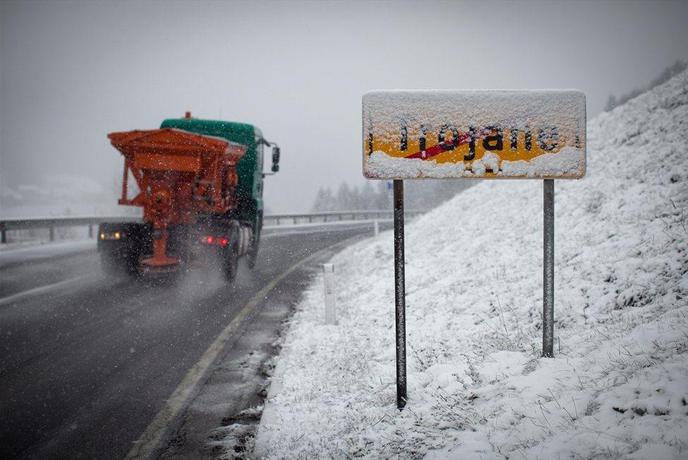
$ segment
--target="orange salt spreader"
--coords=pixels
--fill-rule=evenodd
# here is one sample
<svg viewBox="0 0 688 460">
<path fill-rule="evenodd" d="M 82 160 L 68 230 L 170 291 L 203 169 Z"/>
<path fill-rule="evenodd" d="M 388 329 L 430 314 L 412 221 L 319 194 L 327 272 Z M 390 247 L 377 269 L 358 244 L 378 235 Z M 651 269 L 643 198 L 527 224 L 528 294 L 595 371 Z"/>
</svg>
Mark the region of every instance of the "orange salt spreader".
<svg viewBox="0 0 688 460">
<path fill-rule="evenodd" d="M 179 262 L 179 257 L 168 253 L 168 230 L 171 226 L 194 225 L 201 215 L 225 215 L 237 206 L 236 188 L 238 183 L 236 165 L 246 151 L 245 146 L 224 139 L 171 128 L 149 130 L 139 130 L 109 133 L 108 137 L 115 148 L 121 152 L 125 159 L 121 198 L 119 204 L 143 207 L 143 220 L 152 227 L 152 253 L 141 259 L 140 264 L 143 271 L 155 271 L 162 272 L 174 270 Z M 135 197 L 128 199 L 128 185 L 129 171 L 135 180 L 139 190 Z M 229 256 L 238 257 L 237 253 Z"/>
</svg>

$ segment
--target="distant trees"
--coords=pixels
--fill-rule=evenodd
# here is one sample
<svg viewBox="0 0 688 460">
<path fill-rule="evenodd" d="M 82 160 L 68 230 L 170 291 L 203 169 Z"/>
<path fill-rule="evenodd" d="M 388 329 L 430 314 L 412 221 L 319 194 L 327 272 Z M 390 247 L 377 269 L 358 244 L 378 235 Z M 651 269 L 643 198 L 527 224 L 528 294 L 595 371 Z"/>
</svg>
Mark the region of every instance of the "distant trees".
<svg viewBox="0 0 688 460">
<path fill-rule="evenodd" d="M 313 212 L 337 211 L 350 210 L 367 210 L 384 209 L 385 207 L 380 201 L 386 197 L 385 187 L 385 183 L 379 183 L 376 191 L 371 184 L 367 183 L 362 187 L 351 187 L 346 182 L 342 182 L 339 186 L 335 195 L 329 187 L 320 187 L 316 195 L 312 208 Z"/>
<path fill-rule="evenodd" d="M 316 195 L 316 197 L 312 206 L 312 211 L 331 211 L 335 203 L 335 199 L 333 195 L 331 189 L 327 188 L 320 187 Z"/>
<path fill-rule="evenodd" d="M 340 184 L 335 195 L 330 187 L 320 187 L 317 193 L 312 206 L 312 212 L 340 211 L 351 210 L 387 210 L 392 208 L 392 192 L 391 181 L 367 181 L 363 186 L 351 186 L 344 181 Z M 417 181 L 405 181 L 405 205 L 407 209 L 422 210 L 430 209 L 446 201 L 473 183 L 468 181 L 444 180 L 421 180 Z"/>
<path fill-rule="evenodd" d="M 684 71 L 688 66 L 686 62 L 678 60 L 673 64 L 667 67 L 662 71 L 658 77 L 651 81 L 649 85 L 643 88 L 634 88 L 629 92 L 618 97 L 618 98 L 613 94 L 610 95 L 605 106 L 604 110 L 609 111 L 635 97 L 658 86 L 667 81 L 674 76 Z"/>
<path fill-rule="evenodd" d="M 614 94 L 610 94 L 604 108 L 604 111 L 610 111 L 614 109 L 615 107 L 619 105 L 616 97 Z"/>
</svg>

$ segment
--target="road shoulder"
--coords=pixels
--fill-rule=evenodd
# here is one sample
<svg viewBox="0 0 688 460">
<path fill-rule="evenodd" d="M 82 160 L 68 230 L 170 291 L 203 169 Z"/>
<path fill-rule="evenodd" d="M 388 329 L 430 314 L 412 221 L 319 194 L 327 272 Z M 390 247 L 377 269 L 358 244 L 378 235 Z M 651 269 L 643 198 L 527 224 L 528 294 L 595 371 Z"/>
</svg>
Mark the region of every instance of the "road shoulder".
<svg viewBox="0 0 688 460">
<path fill-rule="evenodd" d="M 227 454 L 241 457 L 251 443 L 257 429 L 277 355 L 280 351 L 285 325 L 315 274 L 320 270 L 321 265 L 341 249 L 366 236 L 359 235 L 326 248 L 301 261 L 268 292 L 256 307 L 254 315 L 242 322 L 242 326 L 232 339 L 226 343 L 219 359 L 213 365 L 206 380 L 188 406 L 169 428 L 169 433 L 162 445 L 158 458 L 170 459 L 185 458 L 214 458 Z"/>
</svg>

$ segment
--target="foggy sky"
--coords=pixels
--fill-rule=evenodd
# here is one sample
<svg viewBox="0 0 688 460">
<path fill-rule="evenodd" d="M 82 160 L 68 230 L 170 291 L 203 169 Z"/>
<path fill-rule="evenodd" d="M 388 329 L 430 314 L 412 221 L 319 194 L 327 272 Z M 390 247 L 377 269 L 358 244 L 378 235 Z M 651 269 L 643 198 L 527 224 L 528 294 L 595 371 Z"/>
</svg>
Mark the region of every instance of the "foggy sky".
<svg viewBox="0 0 688 460">
<path fill-rule="evenodd" d="M 486 89 L 576 88 L 587 93 L 589 118 L 600 112 L 610 93 L 620 94 L 649 83 L 666 65 L 688 57 L 688 2 L 498 2 L 386 3 L 256 2 L 0 2 L 0 187 L 15 188 L 23 184 L 41 185 L 51 174 L 85 175 L 110 189 L 121 173 L 122 158 L 105 137 L 110 131 L 157 128 L 163 118 L 182 116 L 187 109 L 200 118 L 226 119 L 256 124 L 268 139 L 282 146 L 281 173 L 267 179 L 265 202 L 271 212 L 299 212 L 309 210 L 319 185 L 361 184 L 361 95 L 368 90 L 394 88 Z"/>
</svg>

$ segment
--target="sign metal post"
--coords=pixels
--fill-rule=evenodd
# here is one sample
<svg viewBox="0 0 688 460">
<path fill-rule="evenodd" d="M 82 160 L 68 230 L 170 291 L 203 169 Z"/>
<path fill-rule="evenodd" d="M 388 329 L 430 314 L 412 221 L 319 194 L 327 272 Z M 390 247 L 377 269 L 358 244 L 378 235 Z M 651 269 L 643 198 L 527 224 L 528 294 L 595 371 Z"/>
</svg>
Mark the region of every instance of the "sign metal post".
<svg viewBox="0 0 688 460">
<path fill-rule="evenodd" d="M 544 219 L 543 262 L 543 340 L 542 357 L 553 357 L 554 315 L 554 179 L 544 179 Z"/>
<path fill-rule="evenodd" d="M 397 408 L 401 410 L 406 405 L 407 397 L 406 356 L 406 330 L 405 307 L 405 282 L 404 259 L 404 196 L 402 180 L 393 180 L 393 186 L 394 194 L 393 198 L 394 204 L 394 250 L 395 272 L 396 346 L 396 371 L 397 393 Z"/>
</svg>

